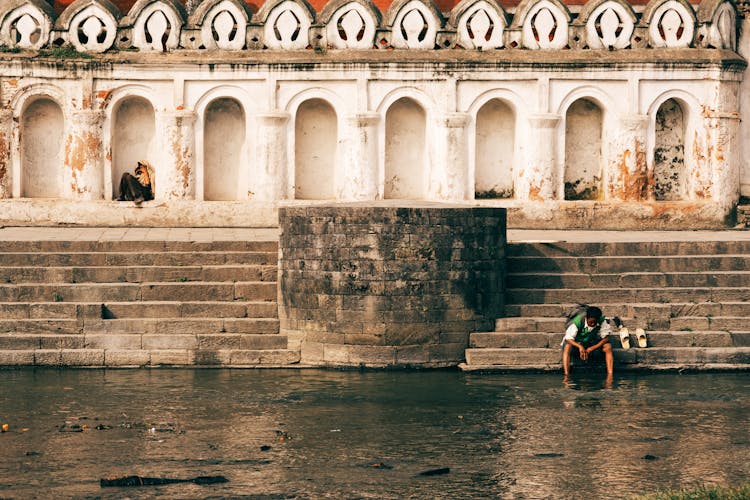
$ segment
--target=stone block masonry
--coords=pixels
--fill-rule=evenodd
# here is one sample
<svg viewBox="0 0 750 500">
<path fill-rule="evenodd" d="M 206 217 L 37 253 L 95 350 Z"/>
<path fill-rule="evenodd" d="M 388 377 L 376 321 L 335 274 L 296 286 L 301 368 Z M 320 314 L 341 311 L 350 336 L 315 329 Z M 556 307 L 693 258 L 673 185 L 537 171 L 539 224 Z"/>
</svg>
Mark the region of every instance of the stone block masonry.
<svg viewBox="0 0 750 500">
<path fill-rule="evenodd" d="M 472 208 L 434 205 L 395 207 L 338 204 L 333 206 L 280 207 L 279 315 L 282 332 L 301 341 L 302 363 L 315 365 L 380 367 L 405 366 L 431 367 L 452 366 L 463 359 L 469 333 L 487 328 L 502 314 L 504 298 L 506 210 L 501 208 Z"/>
</svg>

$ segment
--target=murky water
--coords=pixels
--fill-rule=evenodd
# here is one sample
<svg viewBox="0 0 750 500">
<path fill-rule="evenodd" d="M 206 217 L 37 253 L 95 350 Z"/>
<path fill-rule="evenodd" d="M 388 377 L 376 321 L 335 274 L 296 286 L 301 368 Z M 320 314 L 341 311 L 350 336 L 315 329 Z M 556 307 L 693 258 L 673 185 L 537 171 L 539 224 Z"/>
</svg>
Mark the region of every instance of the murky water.
<svg viewBox="0 0 750 500">
<path fill-rule="evenodd" d="M 483 375 L 444 371 L 383 372 L 208 370 L 34 370 L 0 371 L 0 422 L 10 424 L 10 432 L 0 434 L 0 498 L 102 497 L 107 498 L 237 498 L 618 498 L 659 488 L 709 484 L 736 484 L 750 479 L 750 378 L 747 373 L 621 375 L 607 388 L 596 374 L 581 375 L 567 388 L 559 375 Z M 212 485 L 180 484 L 131 488 L 100 488 L 99 478 L 130 476 L 183 478 L 223 474 L 230 482 Z M 444 468 L 446 473 L 423 477 L 420 472 Z"/>
</svg>

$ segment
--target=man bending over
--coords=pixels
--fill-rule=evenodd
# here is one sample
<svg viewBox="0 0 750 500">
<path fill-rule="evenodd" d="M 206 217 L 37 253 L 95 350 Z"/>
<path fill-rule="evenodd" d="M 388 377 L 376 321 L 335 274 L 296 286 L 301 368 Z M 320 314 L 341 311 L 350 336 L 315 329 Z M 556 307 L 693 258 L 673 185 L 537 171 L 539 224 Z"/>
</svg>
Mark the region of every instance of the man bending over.
<svg viewBox="0 0 750 500">
<path fill-rule="evenodd" d="M 608 379 L 613 375 L 613 357 L 612 348 L 609 342 L 609 336 L 611 328 L 600 308 L 592 306 L 586 306 L 585 310 L 570 319 L 562 343 L 563 350 L 562 359 L 564 375 L 567 379 L 570 373 L 570 362 L 571 356 L 577 353 L 581 360 L 587 361 L 592 353 L 600 349 L 604 354 Z"/>
</svg>

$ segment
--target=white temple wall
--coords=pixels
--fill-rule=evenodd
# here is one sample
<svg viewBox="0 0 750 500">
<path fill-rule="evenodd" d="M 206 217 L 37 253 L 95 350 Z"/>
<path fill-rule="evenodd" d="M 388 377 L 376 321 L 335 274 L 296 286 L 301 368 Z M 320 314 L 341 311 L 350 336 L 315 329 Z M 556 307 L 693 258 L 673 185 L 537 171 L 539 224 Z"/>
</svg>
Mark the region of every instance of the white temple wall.
<svg viewBox="0 0 750 500">
<path fill-rule="evenodd" d="M 475 200 L 475 192 L 501 185 L 513 198 L 478 199 L 483 204 L 565 203 L 566 125 L 566 110 L 580 98 L 597 103 L 602 122 L 600 157 L 601 191 L 598 203 L 653 203 L 653 163 L 656 113 L 661 103 L 672 97 L 684 100 L 688 119 L 686 127 L 686 200 L 728 206 L 739 188 L 737 145 L 739 75 L 716 68 L 644 69 L 643 65 L 615 72 L 602 68 L 576 69 L 561 74 L 557 68 L 509 71 L 483 68 L 439 77 L 430 65 L 415 65 L 402 72 L 397 66 L 351 66 L 345 74 L 338 69 L 301 70 L 239 65 L 216 65 L 210 73 L 200 66 L 187 65 L 172 71 L 141 66 L 115 65 L 101 78 L 68 79 L 54 70 L 40 67 L 22 75 L 14 66 L 4 68 L 1 101 L 14 111 L 9 163 L 20 173 L 28 167 L 20 148 L 23 105 L 33 99 L 55 97 L 64 119 L 65 137 L 72 137 L 76 155 L 85 157 L 85 171 L 77 171 L 64 155 L 43 168 L 50 173 L 56 169 L 74 181 L 79 191 L 52 195 L 61 198 L 107 200 L 116 193 L 118 179 L 123 171 L 133 171 L 135 159 L 148 159 L 157 171 L 156 204 L 169 200 L 215 200 L 271 204 L 294 199 L 294 183 L 305 186 L 300 195 L 307 199 L 372 201 L 386 198 L 460 202 Z M 300 116 L 316 130 L 307 144 L 297 140 Z M 20 177 L 11 175 L 12 198 L 22 198 Z M 323 99 L 330 107 L 327 112 L 308 104 L 311 99 Z M 38 84 L 57 76 L 54 92 Z M 215 102 L 233 103 L 233 110 L 211 107 Z M 577 140 L 584 144 L 590 133 L 579 130 Z M 79 140 L 87 134 L 99 134 L 96 142 Z M 59 122 L 50 122 L 50 128 L 59 129 Z M 301 150 L 307 158 L 296 158 Z"/>
</svg>

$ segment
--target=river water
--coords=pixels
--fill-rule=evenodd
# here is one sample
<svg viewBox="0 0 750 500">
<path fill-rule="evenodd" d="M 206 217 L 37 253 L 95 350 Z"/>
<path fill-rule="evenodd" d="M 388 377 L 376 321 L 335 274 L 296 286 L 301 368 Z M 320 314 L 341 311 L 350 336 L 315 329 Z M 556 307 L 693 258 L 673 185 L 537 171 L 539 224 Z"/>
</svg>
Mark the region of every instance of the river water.
<svg viewBox="0 0 750 500">
<path fill-rule="evenodd" d="M 565 385 L 558 374 L 468 374 L 452 371 L 201 370 L 81 370 L 25 369 L 0 371 L 0 423 L 8 423 L 10 431 L 0 434 L 0 498 L 521 498 L 622 498 L 667 487 L 738 483 L 750 480 L 750 378 L 747 373 L 618 375 L 609 386 L 596 374 L 582 374 Z M 133 476 L 184 479 L 222 474 L 229 482 L 201 486 L 192 483 L 126 488 L 100 487 L 100 479 Z"/>
</svg>

